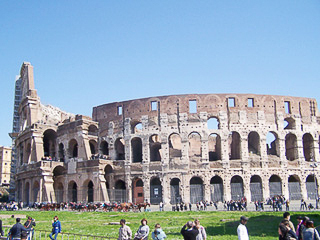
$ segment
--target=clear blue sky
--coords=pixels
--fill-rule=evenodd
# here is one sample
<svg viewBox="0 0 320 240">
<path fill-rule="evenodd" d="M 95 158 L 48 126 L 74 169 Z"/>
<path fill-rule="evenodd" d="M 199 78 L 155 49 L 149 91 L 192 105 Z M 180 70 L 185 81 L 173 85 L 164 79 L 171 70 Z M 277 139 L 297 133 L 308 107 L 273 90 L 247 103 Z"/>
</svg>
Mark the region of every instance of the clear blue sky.
<svg viewBox="0 0 320 240">
<path fill-rule="evenodd" d="M 0 1 L 0 76 L 1 86 L 0 145 L 11 145 L 8 135 L 12 128 L 13 97 L 15 76 L 19 74 L 22 61 L 29 61 L 34 67 L 35 85 L 42 102 L 56 106 L 67 111 L 91 116 L 92 107 L 105 103 L 152 96 L 189 93 L 251 93 L 315 97 L 320 105 L 320 4 L 319 0 L 297 1 L 293 0 L 237 1 L 214 0 L 190 1 L 106 1 L 86 1 Z"/>
</svg>

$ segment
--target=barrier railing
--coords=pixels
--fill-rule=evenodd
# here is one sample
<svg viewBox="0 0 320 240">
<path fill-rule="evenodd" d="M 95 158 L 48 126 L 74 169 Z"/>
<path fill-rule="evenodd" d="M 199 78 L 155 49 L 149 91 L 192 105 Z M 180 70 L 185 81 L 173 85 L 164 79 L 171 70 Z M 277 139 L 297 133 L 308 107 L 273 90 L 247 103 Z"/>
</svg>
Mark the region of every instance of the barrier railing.
<svg viewBox="0 0 320 240">
<path fill-rule="evenodd" d="M 106 236 L 101 236 L 86 234 L 81 234 L 69 233 L 61 232 L 60 234 L 59 232 L 57 239 L 60 240 L 113 240 L 117 239 L 117 238 Z M 52 231 L 49 231 L 34 229 L 33 234 L 33 236 L 29 236 L 27 240 L 50 240 L 49 236 L 51 232 Z M 11 227 L 7 226 L 3 226 L 4 236 L 1 237 L 1 239 L 7 239 L 7 235 Z"/>
</svg>

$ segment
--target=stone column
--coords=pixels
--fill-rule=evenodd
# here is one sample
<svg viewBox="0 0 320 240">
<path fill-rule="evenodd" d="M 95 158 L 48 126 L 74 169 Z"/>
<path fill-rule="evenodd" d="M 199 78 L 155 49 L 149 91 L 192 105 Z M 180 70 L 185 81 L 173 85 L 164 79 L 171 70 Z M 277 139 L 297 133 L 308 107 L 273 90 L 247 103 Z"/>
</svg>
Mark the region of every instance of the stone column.
<svg viewBox="0 0 320 240">
<path fill-rule="evenodd" d="M 148 202 L 149 204 L 150 202 L 150 178 L 144 175 L 142 178 L 144 185 L 144 200 Z"/>
</svg>

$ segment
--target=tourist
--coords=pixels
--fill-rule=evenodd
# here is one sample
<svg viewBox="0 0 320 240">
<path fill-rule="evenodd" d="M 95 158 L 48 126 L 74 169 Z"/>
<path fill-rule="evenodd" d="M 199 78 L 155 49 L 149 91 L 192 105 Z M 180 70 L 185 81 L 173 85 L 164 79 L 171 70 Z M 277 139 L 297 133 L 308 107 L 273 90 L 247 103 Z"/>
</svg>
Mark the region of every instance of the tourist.
<svg viewBox="0 0 320 240">
<path fill-rule="evenodd" d="M 306 228 L 303 230 L 302 235 L 302 240 L 320 240 L 319 234 L 317 230 L 315 229 L 313 221 L 308 220 L 307 222 L 306 220 Z"/>
<path fill-rule="evenodd" d="M 248 220 L 248 218 L 244 216 L 241 216 L 240 219 L 240 223 L 237 229 L 238 240 L 249 240 L 249 237 L 247 229 L 245 225 L 247 224 Z"/>
<path fill-rule="evenodd" d="M 21 239 L 21 235 L 23 231 L 27 232 L 28 230 L 20 223 L 21 219 L 20 218 L 16 218 L 16 225 L 15 223 L 9 231 L 9 233 L 10 239 L 14 240 L 15 239 Z"/>
<path fill-rule="evenodd" d="M 141 224 L 135 235 L 134 240 L 147 240 L 148 238 L 149 232 L 150 230 L 148 224 L 147 226 L 147 221 L 144 217 L 141 221 Z"/>
<path fill-rule="evenodd" d="M 155 230 L 152 233 L 152 239 L 155 240 L 162 240 L 166 238 L 167 237 L 163 230 L 162 230 L 160 225 L 158 222 L 155 226 Z"/>
<path fill-rule="evenodd" d="M 197 218 L 194 222 L 195 227 L 198 229 L 199 233 L 196 238 L 196 240 L 206 240 L 207 237 L 206 232 L 204 227 L 200 225 L 200 222 Z"/>
<path fill-rule="evenodd" d="M 279 226 L 278 230 L 279 236 L 279 240 L 297 240 L 298 238 L 294 231 L 290 228 L 288 219 L 287 221 L 286 219 L 282 220 Z"/>
<path fill-rule="evenodd" d="M 51 240 L 52 240 L 56 240 L 59 232 L 60 234 L 61 232 L 61 225 L 60 221 L 59 221 L 57 216 L 55 216 L 52 222 L 52 231 L 49 236 Z M 54 235 L 54 239 L 53 239 L 53 235 Z"/>
<path fill-rule="evenodd" d="M 293 224 L 290 220 L 290 213 L 289 212 L 285 212 L 283 215 L 284 220 L 288 220 L 289 226 L 291 230 L 295 231 L 295 228 Z"/>
<path fill-rule="evenodd" d="M 184 240 L 196 240 L 199 233 L 199 231 L 198 229 L 194 227 L 194 225 L 192 221 L 188 221 L 183 227 L 182 226 L 181 233 L 184 238 Z"/>
<path fill-rule="evenodd" d="M 299 217 L 301 216 L 297 217 L 298 224 L 296 232 L 297 237 L 298 235 L 298 240 L 301 240 L 302 238 L 302 233 L 303 231 L 306 227 L 306 222 L 310 220 L 307 216 L 303 217 Z"/>
<path fill-rule="evenodd" d="M 132 236 L 132 232 L 129 226 L 126 225 L 126 223 L 125 219 L 121 219 L 120 222 L 121 227 L 119 229 L 119 235 L 118 240 L 130 240 Z"/>
<path fill-rule="evenodd" d="M 189 211 L 192 211 L 192 205 L 190 201 L 189 204 Z"/>
<path fill-rule="evenodd" d="M 162 201 L 159 203 L 159 207 L 160 211 L 163 211 L 164 209 L 164 205 Z"/>
<path fill-rule="evenodd" d="M 2 221 L 0 218 L 0 236 L 3 236 L 4 234 L 4 232 L 2 226 Z"/>
</svg>

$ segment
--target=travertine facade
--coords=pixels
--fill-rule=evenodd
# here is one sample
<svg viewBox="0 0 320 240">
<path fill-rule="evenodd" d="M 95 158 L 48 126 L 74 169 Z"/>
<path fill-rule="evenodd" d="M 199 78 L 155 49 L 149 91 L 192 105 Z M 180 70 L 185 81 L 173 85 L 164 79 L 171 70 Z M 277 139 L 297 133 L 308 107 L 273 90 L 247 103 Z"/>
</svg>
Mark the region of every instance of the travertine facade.
<svg viewBox="0 0 320 240">
<path fill-rule="evenodd" d="M 3 186 L 9 186 L 11 173 L 11 153 L 12 149 L 9 147 L 0 146 L 0 185 Z"/>
<path fill-rule="evenodd" d="M 21 69 L 22 83 L 22 99 L 19 110 L 21 121 L 21 131 L 16 141 L 20 163 L 18 163 L 16 198 L 25 202 L 46 201 L 58 202 L 63 201 L 125 201 L 158 203 L 162 200 L 166 203 L 174 203 L 178 201 L 195 202 L 203 199 L 217 201 L 238 199 L 244 196 L 249 200 L 257 200 L 282 194 L 291 199 L 314 198 L 316 186 L 314 176 L 319 177 L 317 168 L 313 164 L 319 161 L 319 114 L 315 99 L 295 97 L 246 94 L 201 94 L 154 97 L 107 104 L 93 108 L 92 118 L 79 115 L 72 115 L 50 106 L 42 106 L 34 87 L 32 66 L 28 63 L 24 63 Z"/>
</svg>

